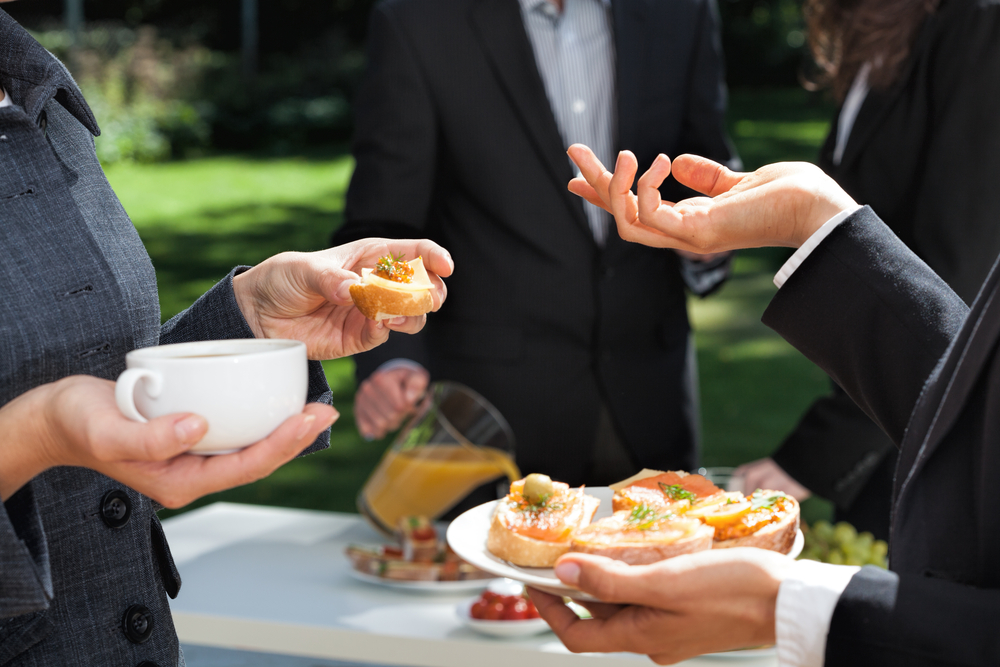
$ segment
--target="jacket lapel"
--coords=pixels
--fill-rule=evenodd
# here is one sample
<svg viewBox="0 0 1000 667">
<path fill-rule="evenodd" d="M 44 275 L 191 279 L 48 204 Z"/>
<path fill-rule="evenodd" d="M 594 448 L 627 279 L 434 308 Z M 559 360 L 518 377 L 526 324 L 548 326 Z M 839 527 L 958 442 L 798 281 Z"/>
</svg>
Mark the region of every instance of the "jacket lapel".
<svg viewBox="0 0 1000 667">
<path fill-rule="evenodd" d="M 479 0 L 473 7 L 470 18 L 472 25 L 497 76 L 519 118 L 558 190 L 563 192 L 568 205 L 581 226 L 589 230 L 580 200 L 565 189 L 573 174 L 535 59 L 534 53 L 523 24 L 519 3 L 515 0 Z"/>
<path fill-rule="evenodd" d="M 618 147 L 636 147 L 638 129 L 635 122 L 639 114 L 635 112 L 640 106 L 642 75 L 643 76 L 645 24 L 649 7 L 649 0 L 614 0 L 612 6 L 616 54 L 616 81 L 618 134 L 616 138 Z"/>
</svg>

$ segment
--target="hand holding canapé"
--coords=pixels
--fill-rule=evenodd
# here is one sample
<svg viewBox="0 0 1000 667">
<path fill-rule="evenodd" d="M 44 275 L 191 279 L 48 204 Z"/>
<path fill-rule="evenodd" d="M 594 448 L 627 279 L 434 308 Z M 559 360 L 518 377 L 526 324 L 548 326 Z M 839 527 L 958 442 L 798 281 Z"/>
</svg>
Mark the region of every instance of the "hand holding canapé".
<svg viewBox="0 0 1000 667">
<path fill-rule="evenodd" d="M 575 144 L 567 151 L 582 173 L 569 183 L 568 190 L 614 214 L 621 238 L 649 246 L 669 248 L 698 253 L 711 253 L 743 248 L 770 246 L 798 247 L 821 226 L 838 213 L 856 208 L 858 204 L 816 166 L 805 163 L 782 163 L 766 166 L 752 173 L 738 173 L 708 159 L 690 155 L 681 155 L 672 162 L 662 153 L 639 179 L 635 193 L 631 190 L 638 168 L 635 156 L 629 151 L 621 152 L 612 175 L 585 145 Z M 671 172 L 680 184 L 707 195 L 674 203 L 662 201 L 658 187 Z"/>
<path fill-rule="evenodd" d="M 451 275 L 455 265 L 445 248 L 429 240 L 363 239 L 326 250 L 312 253 L 283 253 L 270 258 L 234 278 L 233 285 L 240 308 L 257 337 L 295 339 L 306 343 L 310 360 L 334 359 L 367 351 L 386 341 L 390 330 L 413 333 L 423 328 L 427 316 L 403 317 L 380 321 L 369 319 L 354 305 L 349 288 L 359 282 L 362 269 L 375 267 L 379 259 L 388 255 L 413 259 L 421 256 L 431 282 L 432 309 L 436 311 L 446 299 L 446 289 L 441 278 Z"/>
</svg>

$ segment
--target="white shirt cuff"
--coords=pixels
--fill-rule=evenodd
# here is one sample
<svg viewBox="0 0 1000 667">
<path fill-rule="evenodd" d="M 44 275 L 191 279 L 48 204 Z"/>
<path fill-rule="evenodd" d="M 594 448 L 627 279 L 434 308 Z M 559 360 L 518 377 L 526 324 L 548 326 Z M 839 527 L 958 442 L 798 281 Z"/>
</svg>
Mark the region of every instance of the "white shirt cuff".
<svg viewBox="0 0 1000 667">
<path fill-rule="evenodd" d="M 783 580 L 779 588 L 776 610 L 776 636 L 779 667 L 822 667 L 825 657 L 826 642 L 832 615 L 841 595 L 851 579 L 861 568 L 853 566 L 831 565 L 808 560 L 795 561 L 790 574 Z"/>
<path fill-rule="evenodd" d="M 0 108 L 6 107 L 8 106 L 12 106 L 12 102 L 9 95 L 6 90 L 1 87 L 0 86 L 0 90 L 3 94 L 3 98 L 0 102 Z"/>
<path fill-rule="evenodd" d="M 834 216 L 812 234 L 793 255 L 788 259 L 775 276 L 773 280 L 774 284 L 780 289 L 792 274 L 805 260 L 811 253 L 831 232 L 849 216 L 861 208 L 861 205 L 855 208 L 843 211 Z"/>
<path fill-rule="evenodd" d="M 383 371 L 393 370 L 397 368 L 406 368 L 420 371 L 426 369 L 420 364 L 407 358 L 394 358 L 383 363 L 375 370 L 373 374 Z"/>
</svg>

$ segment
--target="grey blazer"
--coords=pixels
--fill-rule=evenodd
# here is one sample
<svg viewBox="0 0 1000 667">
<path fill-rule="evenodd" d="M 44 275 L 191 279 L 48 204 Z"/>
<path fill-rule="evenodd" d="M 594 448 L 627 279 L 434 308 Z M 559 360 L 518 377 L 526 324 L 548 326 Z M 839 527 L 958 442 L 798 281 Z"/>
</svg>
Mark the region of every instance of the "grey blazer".
<svg viewBox="0 0 1000 667">
<path fill-rule="evenodd" d="M 136 231 L 105 178 L 94 152 L 93 136 L 99 132 L 95 119 L 67 70 L 0 9 L 0 81 L 15 106 L 0 108 L 0 405 L 37 386 L 77 373 L 113 379 L 124 369 L 124 355 L 133 348 L 191 340 L 253 337 L 232 294 L 232 277 L 246 267 L 237 268 L 190 307 L 161 327 L 154 270 Z M 33 480 L 0 506 L 0 665 L 72 665 L 171 666 L 183 664 L 166 597 L 176 597 L 181 584 L 151 500 L 104 475 L 82 468 L 53 468 Z M 330 403 L 330 393 L 320 364 L 310 363 L 309 400 Z M 329 431 L 311 446 L 309 452 L 327 444 Z"/>
</svg>

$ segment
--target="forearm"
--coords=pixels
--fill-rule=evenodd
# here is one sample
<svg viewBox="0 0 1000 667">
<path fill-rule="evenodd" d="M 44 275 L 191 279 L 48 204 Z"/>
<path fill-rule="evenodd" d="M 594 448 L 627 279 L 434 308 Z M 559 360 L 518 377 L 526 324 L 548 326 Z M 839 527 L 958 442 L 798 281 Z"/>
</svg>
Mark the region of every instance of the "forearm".
<svg viewBox="0 0 1000 667">
<path fill-rule="evenodd" d="M 0 433 L 4 433 L 4 443 L 0 450 L 0 501 L 6 501 L 33 478 L 53 465 L 50 441 L 44 434 L 46 398 L 52 389 L 50 385 L 44 385 L 19 396 L 0 408 Z"/>
<path fill-rule="evenodd" d="M 862 209 L 833 231 L 783 285 L 764 314 L 763 321 L 826 371 L 895 442 L 899 443 L 923 383 L 959 329 L 969 309 L 947 285 L 893 235 L 869 209 Z"/>
<path fill-rule="evenodd" d="M 857 666 L 859 656 L 865 656 L 864 665 L 899 666 L 954 664 L 990 666 L 1000 664 L 1000 643 L 995 632 L 991 632 L 1000 613 L 1000 590 L 978 588 L 940 579 L 908 574 L 899 574 L 865 566 L 851 581 L 841 596 L 833 615 L 826 650 L 826 667 Z"/>
</svg>

